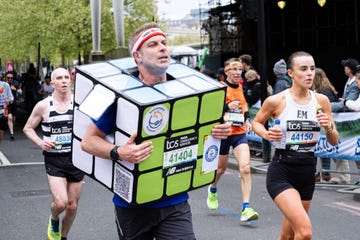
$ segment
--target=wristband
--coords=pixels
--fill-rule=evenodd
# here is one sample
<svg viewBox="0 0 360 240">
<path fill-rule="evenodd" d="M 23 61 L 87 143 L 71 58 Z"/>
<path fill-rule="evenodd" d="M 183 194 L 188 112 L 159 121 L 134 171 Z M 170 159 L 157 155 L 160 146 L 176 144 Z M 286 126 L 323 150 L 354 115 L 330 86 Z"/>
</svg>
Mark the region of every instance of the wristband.
<svg viewBox="0 0 360 240">
<path fill-rule="evenodd" d="M 245 121 L 248 120 L 250 120 L 250 115 L 248 111 L 247 110 L 244 114 L 244 117 Z"/>
<path fill-rule="evenodd" d="M 329 127 L 326 131 L 326 134 L 328 134 L 332 132 L 333 130 L 333 126 L 331 122 L 330 121 L 330 126 Z"/>
</svg>

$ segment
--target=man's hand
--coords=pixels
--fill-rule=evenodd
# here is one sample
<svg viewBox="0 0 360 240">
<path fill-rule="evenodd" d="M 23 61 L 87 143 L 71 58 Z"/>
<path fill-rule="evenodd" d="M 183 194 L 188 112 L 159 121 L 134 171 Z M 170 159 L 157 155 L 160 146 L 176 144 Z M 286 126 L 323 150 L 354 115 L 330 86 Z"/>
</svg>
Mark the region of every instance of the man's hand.
<svg viewBox="0 0 360 240">
<path fill-rule="evenodd" d="M 213 137 L 220 139 L 227 139 L 231 132 L 231 124 L 227 122 L 222 124 L 214 126 L 213 130 L 212 128 L 212 133 L 211 133 Z"/>
<path fill-rule="evenodd" d="M 121 161 L 122 160 L 127 161 L 133 163 L 137 163 L 141 162 L 145 160 L 149 157 L 153 150 L 153 147 L 152 142 L 144 142 L 140 144 L 136 145 L 135 140 L 137 133 L 131 135 L 129 139 L 126 143 L 126 144 L 119 147 L 118 150 L 119 156 Z"/>
<path fill-rule="evenodd" d="M 51 140 L 42 140 L 40 144 L 39 145 L 40 148 L 45 151 L 49 151 L 50 149 L 55 148 L 55 141 Z"/>
<path fill-rule="evenodd" d="M 245 130 L 246 128 L 246 133 L 249 133 L 252 129 L 252 125 L 249 119 L 246 119 L 245 123 L 244 124 Z"/>
</svg>

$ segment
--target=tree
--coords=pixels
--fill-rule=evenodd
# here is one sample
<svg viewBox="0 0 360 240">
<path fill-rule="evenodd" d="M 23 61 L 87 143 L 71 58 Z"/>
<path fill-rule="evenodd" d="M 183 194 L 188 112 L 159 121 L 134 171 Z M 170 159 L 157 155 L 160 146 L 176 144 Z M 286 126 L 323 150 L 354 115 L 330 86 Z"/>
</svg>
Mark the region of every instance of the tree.
<svg viewBox="0 0 360 240">
<path fill-rule="evenodd" d="M 72 64 L 69 60 L 77 59 L 78 54 L 87 55 L 91 52 L 92 48 L 91 18 L 90 11 L 90 0 L 14 0 L 10 1 L 6 0 L 0 0 L 1 11 L 0 26 L 0 56 L 4 62 L 9 61 L 15 61 L 24 62 L 28 59 L 35 63 L 37 59 L 37 51 L 38 43 L 41 42 L 41 56 L 47 58 L 55 65 L 65 65 Z M 157 19 L 157 12 L 156 5 L 153 0 L 125 0 L 125 36 L 129 36 L 130 33 L 141 24 Z M 116 43 L 113 17 L 110 11 L 112 4 L 112 0 L 102 0 L 101 39 L 101 51 L 107 52 L 116 47 Z"/>
</svg>

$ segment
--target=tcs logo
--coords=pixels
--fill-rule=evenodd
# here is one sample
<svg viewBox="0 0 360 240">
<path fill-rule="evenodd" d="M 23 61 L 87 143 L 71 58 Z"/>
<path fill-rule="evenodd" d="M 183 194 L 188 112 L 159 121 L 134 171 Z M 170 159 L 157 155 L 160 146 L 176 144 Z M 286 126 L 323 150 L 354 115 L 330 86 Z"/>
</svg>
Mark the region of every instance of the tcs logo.
<svg viewBox="0 0 360 240">
<path fill-rule="evenodd" d="M 179 140 L 173 140 L 175 141 L 170 141 L 166 142 L 166 149 L 168 150 L 176 148 L 179 146 Z"/>
<path fill-rule="evenodd" d="M 295 130 L 301 130 L 301 123 L 295 123 L 289 122 L 287 125 L 287 129 L 290 130 L 294 131 Z"/>
</svg>

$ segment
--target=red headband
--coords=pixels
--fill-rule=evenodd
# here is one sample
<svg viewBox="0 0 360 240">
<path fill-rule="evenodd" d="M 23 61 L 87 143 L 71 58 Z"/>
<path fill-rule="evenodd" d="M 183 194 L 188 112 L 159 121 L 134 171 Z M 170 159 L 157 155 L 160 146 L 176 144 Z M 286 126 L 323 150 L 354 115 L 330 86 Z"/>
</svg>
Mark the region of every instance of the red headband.
<svg viewBox="0 0 360 240">
<path fill-rule="evenodd" d="M 144 43 L 144 42 L 153 37 L 157 35 L 161 35 L 165 37 L 167 36 L 158 28 L 152 28 L 148 29 L 141 34 L 139 36 L 136 40 L 131 50 L 132 57 L 134 53 L 134 52 L 138 51 Z"/>
</svg>

